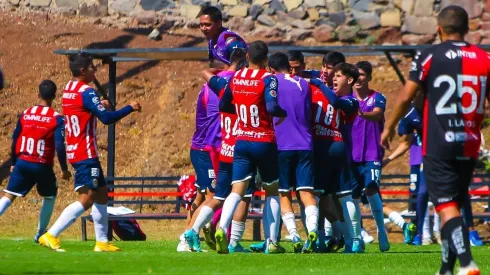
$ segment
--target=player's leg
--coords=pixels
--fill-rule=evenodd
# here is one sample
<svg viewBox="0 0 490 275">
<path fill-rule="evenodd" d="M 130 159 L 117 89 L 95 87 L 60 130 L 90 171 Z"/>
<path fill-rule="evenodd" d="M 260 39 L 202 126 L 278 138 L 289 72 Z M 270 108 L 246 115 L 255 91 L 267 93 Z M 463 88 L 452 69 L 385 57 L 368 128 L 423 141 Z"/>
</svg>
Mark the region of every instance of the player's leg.
<svg viewBox="0 0 490 275">
<path fill-rule="evenodd" d="M 37 190 L 39 195 L 43 197 L 43 203 L 40 210 L 38 227 L 37 232 L 34 238 L 34 242 L 38 242 L 39 237 L 45 233 L 53 212 L 58 188 L 55 175 L 53 170 L 51 166 L 43 168 L 44 171 L 37 176 Z"/>
<path fill-rule="evenodd" d="M 5 212 L 11 205 L 17 197 L 23 197 L 29 193 L 35 183 L 33 179 L 31 179 L 30 175 L 31 173 L 28 168 L 26 162 L 19 160 L 15 166 L 10 176 L 10 178 L 6 188 L 3 190 L 5 194 L 0 200 L 0 216 L 2 216 Z"/>
<path fill-rule="evenodd" d="M 400 213 L 385 205 L 383 207 L 383 211 L 384 215 L 388 217 L 389 220 L 400 228 L 404 233 L 404 243 L 407 244 L 411 244 L 414 238 L 416 231 L 416 227 L 414 223 L 408 222 L 402 217 Z"/>
<path fill-rule="evenodd" d="M 473 217 L 472 210 L 471 199 L 469 198 L 464 200 L 463 204 L 461 209 L 463 218 L 467 227 L 468 227 L 469 232 L 470 244 L 473 246 L 483 246 L 484 244 L 479 235 L 477 230 L 474 227 Z"/>
<path fill-rule="evenodd" d="M 240 243 L 244 233 L 246 220 L 248 215 L 248 211 L 251 200 L 251 197 L 253 193 L 248 190 L 245 196 L 239 204 L 234 214 L 232 221 L 230 239 L 229 245 L 228 247 L 229 253 L 248 253 L 251 251 L 244 248 Z"/>
<path fill-rule="evenodd" d="M 362 223 L 362 215 L 360 206 L 363 186 L 364 184 L 364 178 L 360 174 L 357 169 L 357 165 L 353 162 L 349 161 L 348 171 L 347 172 L 351 180 L 352 194 L 353 202 L 356 209 L 356 213 L 360 213 L 356 217 L 356 226 L 354 226 L 354 231 L 355 229 L 354 235 L 361 239 L 364 244 L 368 244 L 373 242 L 374 238 L 367 233 L 364 229 Z"/>
<path fill-rule="evenodd" d="M 426 216 L 428 215 L 428 205 L 429 197 L 425 180 L 423 173 L 423 166 L 420 171 L 418 179 L 419 181 L 419 185 L 417 197 L 416 210 L 416 235 L 413 240 L 412 244 L 417 245 L 421 245 L 424 239 L 423 234 L 424 227 L 427 225 L 427 229 L 429 226 L 429 224 L 426 224 Z M 427 221 L 430 223 L 429 219 L 427 217 Z M 430 233 L 429 235 L 429 241 L 430 239 Z"/>
</svg>

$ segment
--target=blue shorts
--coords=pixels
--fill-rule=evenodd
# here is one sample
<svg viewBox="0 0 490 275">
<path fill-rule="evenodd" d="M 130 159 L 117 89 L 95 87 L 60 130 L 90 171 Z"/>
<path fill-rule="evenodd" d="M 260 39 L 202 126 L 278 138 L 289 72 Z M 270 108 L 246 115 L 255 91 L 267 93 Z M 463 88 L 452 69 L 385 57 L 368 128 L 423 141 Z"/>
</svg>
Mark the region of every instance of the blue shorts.
<svg viewBox="0 0 490 275">
<path fill-rule="evenodd" d="M 289 192 L 294 188 L 297 190 L 314 190 L 313 158 L 313 152 L 310 150 L 291 150 L 289 151 L 279 151 L 278 155 L 279 171 L 279 192 Z"/>
<path fill-rule="evenodd" d="M 421 178 L 421 171 L 420 166 L 422 165 L 418 164 L 420 165 L 411 165 L 410 172 L 410 181 L 409 190 L 411 194 L 416 194 L 418 193 L 419 185 Z"/>
<path fill-rule="evenodd" d="M 321 140 L 319 141 L 315 141 L 314 146 L 314 158 L 315 192 L 327 195 L 331 194 L 342 195 L 352 192 L 352 175 L 349 165 L 345 143 L 336 141 Z"/>
<path fill-rule="evenodd" d="M 100 187 L 106 186 L 106 182 L 101 165 L 98 159 L 90 159 L 71 164 L 75 170 L 74 182 L 75 184 L 75 191 L 85 186 L 86 186 L 90 189 L 94 190 Z"/>
<path fill-rule="evenodd" d="M 278 181 L 277 143 L 259 142 L 255 142 L 238 140 L 235 146 L 233 166 L 233 170 L 232 183 L 240 182 L 251 179 L 258 169 L 263 183 L 265 185 L 271 184 Z"/>
<path fill-rule="evenodd" d="M 195 185 L 200 192 L 205 193 L 207 189 L 208 191 L 215 193 L 216 182 L 215 178 L 216 178 L 211 159 L 209 151 L 203 151 L 194 149 L 190 149 L 190 158 L 196 174 L 197 181 Z"/>
<path fill-rule="evenodd" d="M 15 196 L 23 197 L 28 194 L 34 185 L 36 185 L 38 194 L 43 197 L 55 197 L 57 194 L 57 184 L 55 175 L 52 166 L 44 164 L 34 163 L 22 160 L 19 159 L 14 167 L 14 169 L 10 176 L 8 184 L 4 191 Z"/>
<path fill-rule="evenodd" d="M 233 165 L 232 163 L 220 162 L 219 167 L 216 187 L 216 191 L 213 199 L 224 201 L 231 192 L 232 175 Z M 252 197 L 255 190 L 255 175 L 253 175 L 249 184 L 246 192 L 244 197 L 248 198 Z"/>
<path fill-rule="evenodd" d="M 368 188 L 379 189 L 381 174 L 381 162 L 366 161 L 368 162 L 352 162 L 351 166 L 356 180 L 353 188 L 353 192 L 352 196 L 355 198 L 359 198 L 361 196 L 363 189 Z"/>
</svg>

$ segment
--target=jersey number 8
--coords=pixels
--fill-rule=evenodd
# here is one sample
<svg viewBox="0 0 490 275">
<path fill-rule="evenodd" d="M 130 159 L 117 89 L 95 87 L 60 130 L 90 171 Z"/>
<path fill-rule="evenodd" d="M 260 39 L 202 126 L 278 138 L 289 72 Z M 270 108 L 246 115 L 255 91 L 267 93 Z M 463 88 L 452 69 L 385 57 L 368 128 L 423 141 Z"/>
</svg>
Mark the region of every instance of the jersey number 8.
<svg viewBox="0 0 490 275">
<path fill-rule="evenodd" d="M 338 114 L 338 110 L 335 110 L 333 106 L 330 104 L 328 104 L 327 107 L 324 120 L 325 125 L 331 125 L 332 121 L 335 115 L 336 123 L 337 127 L 338 126 L 340 122 L 340 117 Z M 317 101 L 318 107 L 315 118 L 315 122 L 318 123 L 320 119 L 321 114 L 323 110 L 323 102 L 321 101 Z"/>
<path fill-rule="evenodd" d="M 80 129 L 79 120 L 77 116 L 76 115 L 72 115 L 70 116 L 66 115 L 65 117 L 66 127 L 66 131 L 67 131 L 69 136 L 71 136 L 78 137 L 80 134 Z"/>
<path fill-rule="evenodd" d="M 433 86 L 436 88 L 440 88 L 442 83 L 447 83 L 448 85 L 447 89 L 437 103 L 435 109 L 436 115 L 446 115 L 457 114 L 457 109 L 460 109 L 463 114 L 471 114 L 476 110 L 476 114 L 484 114 L 484 106 L 486 91 L 487 76 L 480 76 L 480 101 L 478 105 L 478 94 L 472 86 L 465 86 L 465 83 L 469 83 L 472 85 L 478 85 L 478 77 L 474 75 L 457 75 L 457 80 L 448 75 L 441 75 L 435 79 Z M 448 103 L 456 91 L 459 99 L 461 99 L 467 93 L 471 98 L 469 106 L 463 106 L 460 100 L 458 104 L 454 102 L 449 104 Z"/>
<path fill-rule="evenodd" d="M 247 113 L 247 106 L 242 104 L 238 107 L 236 104 L 237 112 L 239 114 L 239 118 L 242 122 L 243 123 L 243 127 L 247 127 L 248 119 L 249 116 L 250 118 L 250 122 L 251 126 L 256 128 L 260 126 L 259 113 L 258 106 L 256 105 L 252 105 L 249 107 L 249 111 L 250 117 Z"/>
</svg>

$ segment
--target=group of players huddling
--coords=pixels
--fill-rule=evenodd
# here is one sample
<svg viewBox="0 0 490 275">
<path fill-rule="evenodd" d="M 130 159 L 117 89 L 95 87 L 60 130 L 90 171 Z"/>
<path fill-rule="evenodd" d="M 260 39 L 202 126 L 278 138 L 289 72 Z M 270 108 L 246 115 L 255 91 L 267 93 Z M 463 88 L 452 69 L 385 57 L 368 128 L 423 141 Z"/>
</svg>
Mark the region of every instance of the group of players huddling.
<svg viewBox="0 0 490 275">
<path fill-rule="evenodd" d="M 199 233 L 203 229 L 207 244 L 221 254 L 243 252 L 285 253 L 280 243 L 280 219 L 288 230 L 295 252 L 310 253 L 334 252 L 343 248 L 343 253 L 363 253 L 370 236 L 363 235 L 360 208 L 361 199 L 369 205 L 377 228 L 380 251 L 385 252 L 391 249 L 384 225 L 384 215 L 403 229 L 406 244 L 430 243 L 422 240 L 422 230 L 426 214 L 429 194 L 440 218 L 440 232 L 437 236 L 442 248 L 442 265 L 437 274 L 453 274 L 455 262 L 459 259 L 461 266 L 458 274 L 481 274 L 471 255 L 470 245 L 482 245 L 477 233 L 473 230 L 468 190 L 480 145 L 480 126 L 483 119 L 485 100 L 488 95 L 489 57 L 482 49 L 463 41 L 468 29 L 468 14 L 459 6 L 448 6 L 438 14 L 438 32 L 442 42 L 417 55 L 413 61 L 409 79 L 398 99 L 389 121 L 385 124 L 384 116 L 386 100 L 382 94 L 369 88 L 372 72 L 372 65 L 366 61 L 349 64 L 340 52 L 331 52 L 324 56 L 321 70 L 305 70 L 304 55 L 298 51 L 269 54 L 267 45 L 260 40 L 247 44 L 240 36 L 223 27 L 221 11 L 214 7 L 205 8 L 200 15 L 201 29 L 208 40 L 211 68 L 201 72 L 206 82 L 198 96 L 196 115 L 196 131 L 193 137 L 190 157 L 196 173 L 199 192 L 189 213 L 185 231 L 181 236 L 177 251 L 201 251 Z M 111 103 L 101 100 L 96 90 L 87 85 L 94 80 L 96 69 L 90 56 L 80 53 L 70 57 L 69 64 L 73 77 L 64 88 L 62 99 L 63 115 L 58 114 L 51 106 L 56 96 L 56 85 L 47 79 L 39 85 L 40 104 L 29 108 L 21 115 L 14 132 L 12 146 L 12 174 L 4 195 L 0 200 L 0 216 L 17 197 L 25 196 L 36 183 L 38 192 L 44 199 L 35 241 L 55 251 L 63 251 L 59 237 L 85 210 L 92 208 L 96 240 L 95 251 L 110 252 L 121 250 L 108 241 L 107 190 L 97 151 L 96 130 L 97 118 L 105 124 L 112 124 L 133 112 L 142 110 L 137 101 L 117 111 L 108 111 Z M 383 206 L 379 186 L 382 166 L 404 153 L 411 146 L 412 179 L 418 190 L 416 226 L 404 220 L 399 213 Z M 80 199 L 66 207 L 56 222 L 47 230 L 57 191 L 52 161 L 57 153 L 64 179 L 71 178 L 66 162 L 67 158 L 75 170 L 75 189 Z M 250 246 L 249 250 L 240 245 L 252 193 L 262 187 L 266 195 L 263 215 L 264 242 Z M 304 242 L 298 232 L 292 204 L 292 190 L 296 191 L 306 235 Z M 397 124 L 403 144 L 383 161 Z M 415 100 L 418 90 L 422 90 L 423 108 L 419 109 Z M 466 208 L 466 225 L 460 212 L 461 207 Z"/>
</svg>

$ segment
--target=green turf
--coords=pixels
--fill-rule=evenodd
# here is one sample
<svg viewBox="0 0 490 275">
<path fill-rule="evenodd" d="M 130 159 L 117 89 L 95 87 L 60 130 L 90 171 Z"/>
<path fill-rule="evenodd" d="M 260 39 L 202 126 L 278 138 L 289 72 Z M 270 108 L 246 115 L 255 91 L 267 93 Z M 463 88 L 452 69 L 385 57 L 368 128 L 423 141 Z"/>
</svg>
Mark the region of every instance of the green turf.
<svg viewBox="0 0 490 275">
<path fill-rule="evenodd" d="M 250 275 L 261 274 L 356 274 L 434 274 L 439 265 L 440 257 L 439 247 L 435 245 L 418 247 L 395 244 L 388 253 L 379 253 L 375 244 L 367 246 L 367 253 L 359 255 L 327 254 L 311 254 L 305 255 L 288 253 L 283 255 L 245 254 L 219 255 L 213 251 L 208 253 L 179 253 L 175 252 L 176 242 L 155 241 L 143 242 L 120 242 L 116 244 L 126 251 L 119 253 L 96 253 L 92 252 L 94 242 L 63 241 L 62 246 L 68 251 L 64 253 L 53 252 L 27 240 L 0 240 L 0 274 L 156 274 L 245 274 Z M 473 248 L 473 254 L 483 274 L 490 274 L 490 246 Z M 284 243 L 286 247 L 291 251 L 291 243 Z"/>
</svg>

